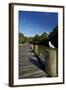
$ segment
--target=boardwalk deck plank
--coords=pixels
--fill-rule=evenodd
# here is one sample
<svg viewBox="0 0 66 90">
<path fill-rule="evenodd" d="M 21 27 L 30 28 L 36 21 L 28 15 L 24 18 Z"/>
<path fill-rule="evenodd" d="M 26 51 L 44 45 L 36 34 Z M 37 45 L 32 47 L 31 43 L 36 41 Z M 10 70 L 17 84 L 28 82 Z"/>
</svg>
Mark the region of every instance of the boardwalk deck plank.
<svg viewBox="0 0 66 90">
<path fill-rule="evenodd" d="M 31 50 L 29 43 L 28 45 L 27 43 L 22 46 L 24 47 L 19 47 L 19 79 L 28 78 L 33 78 L 46 77 L 46 73 L 45 73 L 43 69 L 42 71 L 42 66 L 38 61 L 38 59 L 35 55 L 33 51 L 32 53 L 32 48 Z"/>
</svg>

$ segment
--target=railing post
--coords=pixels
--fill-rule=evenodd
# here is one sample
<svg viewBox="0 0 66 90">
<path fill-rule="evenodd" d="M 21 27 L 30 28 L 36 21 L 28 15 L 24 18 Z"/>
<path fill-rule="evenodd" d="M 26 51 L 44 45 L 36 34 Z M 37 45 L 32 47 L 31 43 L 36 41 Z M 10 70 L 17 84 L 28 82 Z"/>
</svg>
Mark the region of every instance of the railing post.
<svg viewBox="0 0 66 90">
<path fill-rule="evenodd" d="M 35 45 L 35 53 L 38 54 L 38 45 Z"/>
<path fill-rule="evenodd" d="M 30 44 L 30 46 L 32 49 L 33 51 L 33 44 Z"/>
<path fill-rule="evenodd" d="M 56 56 L 57 58 L 56 51 L 55 49 L 47 49 L 45 53 L 45 69 L 48 75 L 51 76 L 57 76 L 57 59 Z"/>
</svg>

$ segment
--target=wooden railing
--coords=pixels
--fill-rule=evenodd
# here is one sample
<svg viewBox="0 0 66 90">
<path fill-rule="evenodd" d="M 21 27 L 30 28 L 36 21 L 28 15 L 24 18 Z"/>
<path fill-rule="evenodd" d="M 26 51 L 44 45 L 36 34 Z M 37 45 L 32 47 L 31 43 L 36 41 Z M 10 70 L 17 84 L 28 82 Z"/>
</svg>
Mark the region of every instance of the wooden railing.
<svg viewBox="0 0 66 90">
<path fill-rule="evenodd" d="M 53 76 L 57 76 L 57 68 L 58 70 L 57 65 L 58 65 L 57 60 L 57 54 L 55 49 L 48 49 L 47 51 L 46 49 L 45 56 L 45 65 L 46 73 L 47 71 L 48 75 Z"/>
<path fill-rule="evenodd" d="M 45 63 L 44 61 L 45 65 L 44 63 L 45 71 L 49 76 L 50 76 L 54 77 L 58 75 L 57 70 L 58 72 L 58 60 L 57 62 L 58 58 L 57 55 L 58 57 L 56 49 L 53 49 L 49 48 L 45 50 Z M 38 46 L 36 45 L 30 44 L 30 46 L 32 49 L 32 51 L 33 49 L 35 53 L 38 53 Z M 38 55 L 38 57 L 39 57 L 39 56 Z"/>
</svg>

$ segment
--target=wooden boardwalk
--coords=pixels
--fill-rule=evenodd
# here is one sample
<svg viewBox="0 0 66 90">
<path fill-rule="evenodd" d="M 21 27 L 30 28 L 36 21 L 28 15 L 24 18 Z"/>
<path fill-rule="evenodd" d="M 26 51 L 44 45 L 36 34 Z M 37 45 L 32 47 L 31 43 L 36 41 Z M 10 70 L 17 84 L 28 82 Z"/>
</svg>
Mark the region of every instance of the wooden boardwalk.
<svg viewBox="0 0 66 90">
<path fill-rule="evenodd" d="M 26 43 L 26 44 L 23 45 L 23 46 L 19 48 L 19 79 L 21 79 L 25 78 L 23 79 L 28 78 L 33 78 L 46 77 L 46 74 L 43 69 L 43 65 L 42 65 L 41 61 L 38 60 L 38 59 L 30 47 L 30 45 Z"/>
</svg>

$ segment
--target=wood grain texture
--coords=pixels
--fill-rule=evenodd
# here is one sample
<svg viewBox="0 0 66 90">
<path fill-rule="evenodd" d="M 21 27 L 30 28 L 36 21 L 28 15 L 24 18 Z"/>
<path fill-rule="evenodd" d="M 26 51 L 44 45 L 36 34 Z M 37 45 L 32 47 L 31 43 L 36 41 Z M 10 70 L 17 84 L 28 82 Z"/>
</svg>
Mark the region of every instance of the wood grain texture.
<svg viewBox="0 0 66 90">
<path fill-rule="evenodd" d="M 46 74 L 43 69 L 43 66 L 39 61 L 35 54 L 30 47 L 30 45 L 28 44 L 24 44 L 23 46 L 19 48 L 19 79 L 26 78 L 33 78 L 46 77 Z"/>
</svg>

